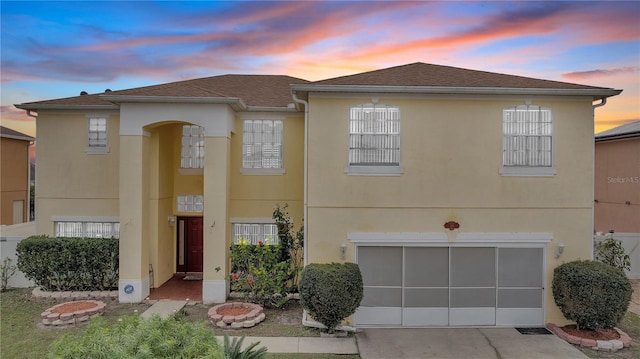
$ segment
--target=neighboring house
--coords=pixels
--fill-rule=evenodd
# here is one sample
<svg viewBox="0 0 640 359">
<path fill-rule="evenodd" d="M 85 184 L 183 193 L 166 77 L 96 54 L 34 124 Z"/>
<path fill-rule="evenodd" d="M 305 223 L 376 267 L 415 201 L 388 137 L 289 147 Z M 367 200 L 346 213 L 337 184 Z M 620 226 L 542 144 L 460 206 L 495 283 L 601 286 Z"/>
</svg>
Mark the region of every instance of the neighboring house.
<svg viewBox="0 0 640 359">
<path fill-rule="evenodd" d="M 596 234 L 596 240 L 603 239 L 603 234 L 614 230 L 614 238 L 622 241 L 624 247 L 631 258 L 631 269 L 627 272 L 628 276 L 635 279 L 640 278 L 640 228 L 640 120 L 639 120 L 599 133 L 595 135 L 595 193 L 594 230 Z"/>
<path fill-rule="evenodd" d="M 35 138 L 3 126 L 0 126 L 0 156 L 1 160 L 0 177 L 0 225 L 7 225 L 23 223 L 29 221 L 29 214 L 30 162 L 29 151 L 31 143 L 35 140 Z"/>
<path fill-rule="evenodd" d="M 152 282 L 157 287 L 178 271 L 203 271 L 203 301 L 224 302 L 228 294 L 229 244 L 241 237 L 256 241 L 274 232 L 270 216 L 275 203 L 288 203 L 295 223 L 305 222 L 305 263 L 347 260 L 358 263 L 364 275 L 365 297 L 352 322 L 358 326 L 422 326 L 541 325 L 565 320 L 554 304 L 550 290 L 553 268 L 565 261 L 593 256 L 589 245 L 593 227 L 593 122 L 595 102 L 620 94 L 620 90 L 557 82 L 419 63 L 314 82 L 283 76 L 227 75 L 70 98 L 19 104 L 18 108 L 36 112 L 39 134 L 37 232 L 52 235 L 120 236 L 120 302 L 144 301 Z"/>
</svg>

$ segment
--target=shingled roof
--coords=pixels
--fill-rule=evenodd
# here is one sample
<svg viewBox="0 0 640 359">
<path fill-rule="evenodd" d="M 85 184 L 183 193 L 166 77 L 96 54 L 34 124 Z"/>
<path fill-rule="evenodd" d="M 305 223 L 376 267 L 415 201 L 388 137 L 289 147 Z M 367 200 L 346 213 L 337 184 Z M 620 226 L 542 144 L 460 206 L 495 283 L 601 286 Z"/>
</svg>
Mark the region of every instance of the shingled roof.
<svg viewBox="0 0 640 359">
<path fill-rule="evenodd" d="M 200 99 L 205 101 L 209 99 L 227 99 L 231 100 L 238 99 L 248 106 L 265 107 L 287 107 L 292 101 L 289 85 L 293 84 L 308 83 L 308 81 L 293 77 L 281 75 L 223 75 L 182 81 L 115 91 L 107 91 L 97 94 L 84 94 L 79 96 L 18 104 L 16 107 L 29 110 L 48 108 L 84 107 L 99 108 L 115 108 L 114 102 L 119 99 L 124 101 L 127 97 L 134 97 L 138 99 L 150 98 L 163 99 Z"/>
<path fill-rule="evenodd" d="M 307 84 L 292 85 L 293 91 L 316 91 L 339 92 L 343 91 L 354 92 L 360 91 L 371 92 L 408 92 L 456 93 L 517 94 L 589 95 L 599 99 L 619 94 L 621 90 L 563 82 L 547 80 L 446 66 L 418 62 L 415 63 L 312 82 Z"/>
<path fill-rule="evenodd" d="M 638 120 L 595 134 L 595 138 L 596 142 L 617 139 L 640 137 L 640 120 Z"/>
<path fill-rule="evenodd" d="M 0 137 L 4 138 L 8 138 L 27 141 L 33 141 L 36 139 L 35 138 L 9 128 L 2 126 L 0 126 Z"/>
</svg>

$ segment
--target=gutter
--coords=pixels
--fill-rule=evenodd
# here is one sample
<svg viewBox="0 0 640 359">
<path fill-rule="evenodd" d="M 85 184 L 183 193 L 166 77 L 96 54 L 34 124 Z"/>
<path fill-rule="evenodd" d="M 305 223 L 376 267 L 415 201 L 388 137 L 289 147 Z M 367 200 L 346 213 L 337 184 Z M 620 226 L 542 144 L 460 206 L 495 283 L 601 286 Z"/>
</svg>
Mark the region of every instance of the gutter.
<svg viewBox="0 0 640 359">
<path fill-rule="evenodd" d="M 248 107 L 242 99 L 233 97 L 226 97 L 222 98 L 218 97 L 190 97 L 168 96 L 136 96 L 114 95 L 100 95 L 100 100 L 108 101 L 117 104 L 129 102 L 144 103 L 187 103 L 194 104 L 192 103 L 211 104 L 227 104 L 235 110 L 238 111 L 242 111 L 247 110 Z"/>
<path fill-rule="evenodd" d="M 31 222 L 31 170 L 30 151 L 31 145 L 35 144 L 35 140 L 29 142 L 27 153 L 28 174 L 27 179 L 27 202 L 26 200 L 27 206 L 26 211 L 27 215 L 26 218 L 26 222 Z M 37 120 L 38 113 L 34 114 L 33 115 L 32 110 L 27 110 L 27 116 L 34 118 L 34 120 Z M 35 188 L 36 188 L 34 179 L 34 202 L 35 200 Z M 34 222 L 35 220 L 35 212 L 36 214 L 35 207 L 35 202 L 34 205 Z"/>
<path fill-rule="evenodd" d="M 299 84 L 297 85 L 292 85 L 292 91 L 325 92 L 335 92 L 394 93 L 413 93 L 436 94 L 479 94 L 502 95 L 550 95 L 559 96 L 591 96 L 595 99 L 602 99 L 620 94 L 622 90 L 606 88 L 580 89 L 544 88 L 513 88 L 491 87 L 458 87 L 436 86 L 399 86 L 377 85 L 329 85 Z"/>
</svg>

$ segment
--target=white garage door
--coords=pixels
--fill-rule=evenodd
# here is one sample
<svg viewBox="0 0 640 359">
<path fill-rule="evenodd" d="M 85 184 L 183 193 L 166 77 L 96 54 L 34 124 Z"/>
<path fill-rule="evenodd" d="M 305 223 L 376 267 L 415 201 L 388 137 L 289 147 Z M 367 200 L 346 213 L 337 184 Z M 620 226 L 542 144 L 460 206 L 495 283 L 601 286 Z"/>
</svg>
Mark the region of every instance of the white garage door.
<svg viewBox="0 0 640 359">
<path fill-rule="evenodd" d="M 544 325 L 543 300 L 543 248 L 461 247 L 429 247 L 357 246 L 357 260 L 363 276 L 364 286 L 364 298 L 355 315 L 355 324 L 361 326 L 538 326 Z"/>
</svg>

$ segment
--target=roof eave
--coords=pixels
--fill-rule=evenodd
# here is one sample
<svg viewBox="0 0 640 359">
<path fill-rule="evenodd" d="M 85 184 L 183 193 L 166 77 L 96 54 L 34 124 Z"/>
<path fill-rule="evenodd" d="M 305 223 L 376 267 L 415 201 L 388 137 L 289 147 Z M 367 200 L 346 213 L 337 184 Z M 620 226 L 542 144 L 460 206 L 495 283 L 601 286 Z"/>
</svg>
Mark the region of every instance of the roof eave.
<svg viewBox="0 0 640 359">
<path fill-rule="evenodd" d="M 216 104 L 227 104 L 235 110 L 238 111 L 246 110 L 247 106 L 242 99 L 233 97 L 191 97 L 169 96 L 144 96 L 102 95 L 99 97 L 103 100 L 111 102 L 115 104 L 126 103 L 185 103 Z"/>
<path fill-rule="evenodd" d="M 299 112 L 294 105 L 294 107 L 288 107 L 290 106 L 285 107 L 265 106 L 247 106 L 247 111 L 252 112 Z"/>
<path fill-rule="evenodd" d="M 35 141 L 35 138 L 27 136 L 19 136 L 7 134 L 0 134 L 0 137 L 3 138 L 13 139 L 18 140 L 27 141 L 32 142 L 30 141 Z"/>
<path fill-rule="evenodd" d="M 596 136 L 595 138 L 595 142 L 599 142 L 615 140 L 627 139 L 632 138 L 636 138 L 640 137 L 640 131 L 636 131 L 634 132 L 630 132 L 622 134 L 618 134 L 603 136 Z"/>
<path fill-rule="evenodd" d="M 543 95 L 566 96 L 592 96 L 593 100 L 598 100 L 620 94 L 623 90 L 611 89 L 566 89 L 544 88 L 513 88 L 491 87 L 458 87 L 436 86 L 397 86 L 375 85 L 329 85 L 295 84 L 291 86 L 292 92 L 300 91 L 303 92 L 347 92 L 351 93 L 355 92 L 368 93 L 372 92 L 377 93 L 413 93 L 436 94 L 473 94 L 496 95 Z"/>
<path fill-rule="evenodd" d="M 15 104 L 14 106 L 19 109 L 36 111 L 43 110 L 102 110 L 116 110 L 120 107 L 114 104 L 96 105 L 82 105 L 60 104 L 39 104 L 34 103 L 30 104 Z"/>
</svg>

